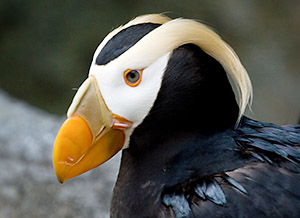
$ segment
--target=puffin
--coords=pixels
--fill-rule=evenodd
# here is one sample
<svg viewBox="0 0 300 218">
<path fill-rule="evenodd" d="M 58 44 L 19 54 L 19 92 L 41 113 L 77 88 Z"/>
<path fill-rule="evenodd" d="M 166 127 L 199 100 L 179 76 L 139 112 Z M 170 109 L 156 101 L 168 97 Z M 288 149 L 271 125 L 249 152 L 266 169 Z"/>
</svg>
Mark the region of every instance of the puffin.
<svg viewBox="0 0 300 218">
<path fill-rule="evenodd" d="M 82 84 L 75 95 L 67 113 L 67 119 L 62 125 L 54 142 L 53 155 L 53 165 L 58 179 L 61 183 L 97 167 L 119 152 L 123 152 L 111 203 L 110 216 L 114 218 L 157 218 L 169 217 L 180 218 L 218 217 L 300 217 L 300 124 L 280 126 L 251 119 L 243 114 L 252 101 L 252 86 L 248 74 L 234 50 L 211 28 L 195 20 L 180 18 L 172 19 L 160 13 L 139 16 L 109 33 L 95 51 L 87 79 Z"/>
</svg>

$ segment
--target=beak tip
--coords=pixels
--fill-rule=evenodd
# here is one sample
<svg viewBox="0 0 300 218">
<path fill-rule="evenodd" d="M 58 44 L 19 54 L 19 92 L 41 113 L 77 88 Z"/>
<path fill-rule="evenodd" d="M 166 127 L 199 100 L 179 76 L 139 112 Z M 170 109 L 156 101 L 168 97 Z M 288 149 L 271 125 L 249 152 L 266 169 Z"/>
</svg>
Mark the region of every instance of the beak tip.
<svg viewBox="0 0 300 218">
<path fill-rule="evenodd" d="M 59 183 L 63 184 L 65 180 L 63 176 L 56 174 L 56 177 L 59 182 Z M 56 171 L 56 173 L 57 173 L 57 172 Z"/>
<path fill-rule="evenodd" d="M 65 180 L 62 178 L 61 177 L 57 177 L 57 178 L 59 182 L 59 183 L 63 184 Z"/>
</svg>

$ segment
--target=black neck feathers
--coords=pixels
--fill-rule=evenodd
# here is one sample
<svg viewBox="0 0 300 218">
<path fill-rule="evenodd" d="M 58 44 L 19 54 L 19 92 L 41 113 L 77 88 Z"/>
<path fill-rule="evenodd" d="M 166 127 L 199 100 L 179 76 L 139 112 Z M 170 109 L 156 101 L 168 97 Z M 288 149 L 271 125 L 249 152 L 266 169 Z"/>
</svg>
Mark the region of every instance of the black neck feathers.
<svg viewBox="0 0 300 218">
<path fill-rule="evenodd" d="M 173 52 L 166 68 L 161 87 L 156 100 L 151 110 L 140 126 L 135 129 L 130 139 L 130 147 L 122 152 L 122 160 L 118 179 L 114 191 L 111 209 L 111 217 L 144 217 L 140 214 L 146 214 L 150 217 L 158 211 L 161 206 L 161 195 L 165 188 L 180 184 L 195 176 L 194 174 L 209 175 L 232 167 L 228 161 L 224 163 L 223 159 L 236 159 L 237 154 L 234 150 L 233 132 L 230 128 L 234 126 L 239 112 L 235 97 L 223 67 L 199 48 L 189 44 L 180 47 Z M 218 160 L 219 156 L 224 157 Z M 218 167 L 208 167 L 209 165 Z"/>
<path fill-rule="evenodd" d="M 233 91 L 222 66 L 199 48 L 193 45 L 184 45 L 174 51 L 167 66 L 159 93 L 152 109 L 141 125 L 136 128 L 130 139 L 130 147 L 122 151 L 122 160 L 118 178 L 115 188 L 111 208 L 111 217 L 205 217 L 209 216 L 236 217 L 241 214 L 247 217 L 293 217 L 300 212 L 296 205 L 300 195 L 298 185 L 299 181 L 300 141 L 300 126 L 290 126 L 280 127 L 270 124 L 256 121 L 243 117 L 237 129 L 233 129 L 239 112 Z M 288 202 L 292 209 L 281 207 L 282 202 Z M 239 178 L 236 182 L 233 177 Z"/>
<path fill-rule="evenodd" d="M 165 72 L 159 93 L 152 109 L 141 125 L 136 129 L 131 138 L 132 139 L 141 135 L 149 135 L 150 138 L 160 137 L 163 131 L 164 134 L 196 130 L 204 134 L 217 132 L 234 126 L 238 116 L 239 109 L 235 99 L 235 96 L 226 74 L 221 64 L 201 50 L 200 48 L 192 44 L 188 44 L 180 47 L 173 51 Z"/>
</svg>

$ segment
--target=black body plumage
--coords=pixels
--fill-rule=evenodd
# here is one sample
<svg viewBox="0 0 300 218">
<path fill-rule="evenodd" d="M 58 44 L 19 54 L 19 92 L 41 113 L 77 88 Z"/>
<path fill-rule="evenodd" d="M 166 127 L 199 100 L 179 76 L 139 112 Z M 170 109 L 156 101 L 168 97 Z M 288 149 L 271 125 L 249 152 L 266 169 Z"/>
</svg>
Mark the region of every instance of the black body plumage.
<svg viewBox="0 0 300 218">
<path fill-rule="evenodd" d="M 279 126 L 252 120 L 243 116 L 238 127 L 234 127 L 238 114 L 238 109 L 232 89 L 222 66 L 199 48 L 193 45 L 184 45 L 173 51 L 163 78 L 162 85 L 152 109 L 141 125 L 136 128 L 130 140 L 130 147 L 123 151 L 120 170 L 113 197 L 111 209 L 111 217 L 215 217 L 300 217 L 300 212 L 300 126 Z"/>
</svg>

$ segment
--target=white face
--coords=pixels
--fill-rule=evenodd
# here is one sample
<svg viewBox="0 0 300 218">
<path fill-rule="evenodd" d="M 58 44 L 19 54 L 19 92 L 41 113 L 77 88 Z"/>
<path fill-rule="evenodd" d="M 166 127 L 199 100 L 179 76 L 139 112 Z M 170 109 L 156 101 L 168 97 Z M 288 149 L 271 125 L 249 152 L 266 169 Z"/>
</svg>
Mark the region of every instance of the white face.
<svg viewBox="0 0 300 218">
<path fill-rule="evenodd" d="M 159 58 L 153 63 L 143 69 L 137 66 L 143 66 L 143 63 L 134 63 L 133 60 L 130 64 L 122 62 L 122 58 L 117 58 L 105 65 L 97 65 L 94 58 L 89 72 L 89 76 L 94 76 L 96 79 L 103 98 L 108 108 L 115 114 L 125 118 L 133 123 L 132 129 L 127 133 L 131 134 L 135 127 L 139 125 L 151 110 L 160 88 L 163 76 L 165 70 L 170 56 L 170 52 Z M 129 69 L 136 70 L 143 70 L 140 83 L 134 87 L 129 86 L 125 81 L 124 76 L 124 72 Z M 94 57 L 97 57 L 98 51 L 97 52 Z M 127 54 L 125 53 L 120 56 Z"/>
</svg>

